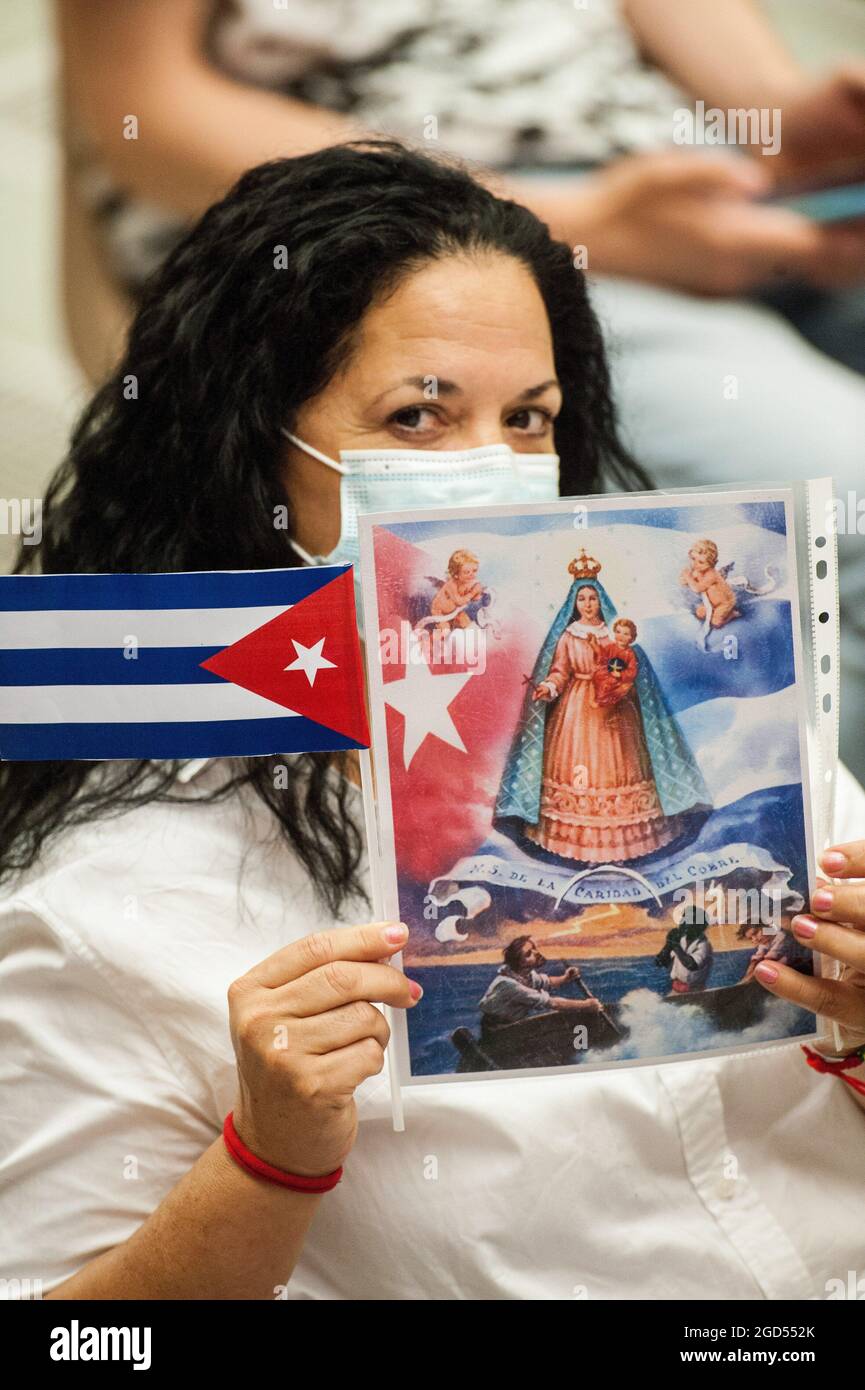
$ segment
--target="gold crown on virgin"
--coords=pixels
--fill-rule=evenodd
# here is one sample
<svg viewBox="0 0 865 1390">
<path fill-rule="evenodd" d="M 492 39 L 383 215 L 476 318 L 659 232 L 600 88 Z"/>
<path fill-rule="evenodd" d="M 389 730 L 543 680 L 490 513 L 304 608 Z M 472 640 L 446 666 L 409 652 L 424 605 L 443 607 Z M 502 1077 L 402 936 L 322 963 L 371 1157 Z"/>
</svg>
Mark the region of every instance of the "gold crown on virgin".
<svg viewBox="0 0 865 1390">
<path fill-rule="evenodd" d="M 602 569 L 601 563 L 593 557 L 587 555 L 586 550 L 582 549 L 579 556 L 571 561 L 568 566 L 568 572 L 576 579 L 594 579 Z"/>
</svg>

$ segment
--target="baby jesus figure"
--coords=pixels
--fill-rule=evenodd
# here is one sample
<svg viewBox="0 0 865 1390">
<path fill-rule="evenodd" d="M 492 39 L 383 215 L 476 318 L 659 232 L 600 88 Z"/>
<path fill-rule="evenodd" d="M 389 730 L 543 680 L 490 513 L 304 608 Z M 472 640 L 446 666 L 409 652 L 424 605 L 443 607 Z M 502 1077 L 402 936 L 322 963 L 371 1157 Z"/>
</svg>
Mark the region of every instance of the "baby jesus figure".
<svg viewBox="0 0 865 1390">
<path fill-rule="evenodd" d="M 696 541 L 688 553 L 691 565 L 680 573 L 680 583 L 698 595 L 705 595 L 711 611 L 710 626 L 716 629 L 741 616 L 736 604 L 736 598 L 733 590 L 722 573 L 716 568 L 718 559 L 718 547 L 712 540 L 704 539 Z M 707 611 L 705 604 L 700 603 L 694 612 L 698 619 L 705 620 Z"/>
<path fill-rule="evenodd" d="M 637 658 L 631 647 L 637 636 L 637 627 L 629 618 L 618 618 L 613 625 L 613 641 L 599 644 L 597 665 L 592 677 L 591 705 L 596 708 L 614 706 L 629 693 L 636 679 L 639 668 Z"/>
<path fill-rule="evenodd" d="M 484 592 L 483 586 L 477 579 L 479 564 L 478 558 L 466 549 L 458 549 L 450 557 L 448 563 L 448 578 L 433 598 L 430 611 L 441 620 L 436 625 L 437 632 L 448 633 L 452 627 L 468 628 L 471 621 L 465 609 L 467 605 L 480 599 Z M 453 614 L 455 609 L 463 609 L 451 620 L 442 620 L 443 615 Z"/>
</svg>

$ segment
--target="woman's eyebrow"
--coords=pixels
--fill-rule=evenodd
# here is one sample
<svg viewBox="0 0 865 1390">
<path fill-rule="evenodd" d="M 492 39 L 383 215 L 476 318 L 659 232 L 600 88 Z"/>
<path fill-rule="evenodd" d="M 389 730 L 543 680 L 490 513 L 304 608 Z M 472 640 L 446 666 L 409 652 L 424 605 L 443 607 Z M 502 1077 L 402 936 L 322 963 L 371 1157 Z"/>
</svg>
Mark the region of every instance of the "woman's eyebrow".
<svg viewBox="0 0 865 1390">
<path fill-rule="evenodd" d="M 547 390 L 554 387 L 559 388 L 560 384 L 556 378 L 552 378 L 536 386 L 527 389 L 521 393 L 520 399 L 534 399 L 541 395 Z"/>
<path fill-rule="evenodd" d="M 433 374 L 409 376 L 393 386 L 388 388 L 370 403 L 375 404 L 388 394 L 404 386 L 409 385 L 425 392 L 434 386 L 434 392 L 429 398 L 434 399 L 440 395 L 448 395 L 463 394 L 463 389 L 451 380 L 437 377 Z M 551 388 L 561 386 L 555 377 L 521 392 L 514 399 L 527 400 L 535 399 Z"/>
<path fill-rule="evenodd" d="M 422 391 L 429 391 L 431 387 L 435 389 L 429 399 L 434 399 L 441 394 L 462 394 L 462 389 L 454 381 L 436 377 L 433 373 L 426 375 L 419 375 L 407 377 L 384 391 L 370 403 L 374 405 L 388 394 L 406 385 L 413 386 Z"/>
</svg>

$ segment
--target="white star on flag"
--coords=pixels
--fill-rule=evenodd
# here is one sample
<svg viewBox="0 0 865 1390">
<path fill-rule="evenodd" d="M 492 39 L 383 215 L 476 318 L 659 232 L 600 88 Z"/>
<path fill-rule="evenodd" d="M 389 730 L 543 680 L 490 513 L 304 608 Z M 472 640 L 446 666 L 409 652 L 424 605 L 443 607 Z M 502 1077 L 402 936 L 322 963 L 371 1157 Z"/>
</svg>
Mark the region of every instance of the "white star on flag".
<svg viewBox="0 0 865 1390">
<path fill-rule="evenodd" d="M 474 671 L 434 675 L 425 661 L 407 665 L 405 677 L 391 682 L 384 686 L 384 701 L 404 716 L 403 760 L 406 771 L 427 736 L 432 735 L 463 752 L 467 751 L 448 710 Z"/>
<path fill-rule="evenodd" d="M 296 651 L 296 659 L 284 668 L 284 671 L 303 670 L 308 679 L 310 686 L 314 686 L 315 678 L 319 670 L 327 668 L 335 668 L 337 664 L 323 657 L 322 651 L 325 639 L 323 636 L 314 646 L 308 647 L 293 638 L 291 639 Z"/>
</svg>

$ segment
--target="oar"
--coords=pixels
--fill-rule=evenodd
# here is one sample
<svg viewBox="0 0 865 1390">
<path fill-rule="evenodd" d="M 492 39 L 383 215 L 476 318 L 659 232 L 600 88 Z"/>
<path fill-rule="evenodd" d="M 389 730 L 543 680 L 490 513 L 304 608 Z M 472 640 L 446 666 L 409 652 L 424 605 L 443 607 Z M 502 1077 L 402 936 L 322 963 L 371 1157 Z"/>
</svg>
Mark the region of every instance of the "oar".
<svg viewBox="0 0 865 1390">
<path fill-rule="evenodd" d="M 603 1005 L 599 1012 L 617 1036 L 620 1037 L 624 1036 L 622 1032 L 613 1021 Z M 581 975 L 575 981 L 580 987 L 588 999 L 598 999 L 584 982 Z"/>
</svg>

